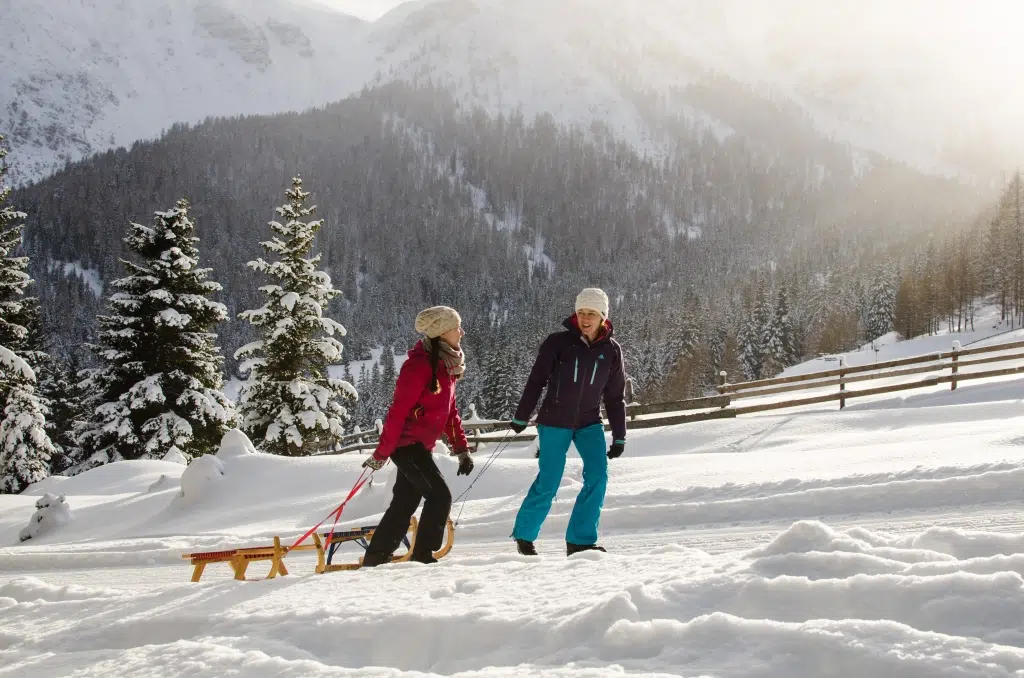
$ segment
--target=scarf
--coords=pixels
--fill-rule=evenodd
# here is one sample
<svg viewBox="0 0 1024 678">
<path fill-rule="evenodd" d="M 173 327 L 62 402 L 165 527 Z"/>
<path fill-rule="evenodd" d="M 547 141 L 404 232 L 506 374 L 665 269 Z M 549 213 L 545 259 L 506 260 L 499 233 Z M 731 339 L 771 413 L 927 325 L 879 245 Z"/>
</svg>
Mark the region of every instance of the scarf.
<svg viewBox="0 0 1024 678">
<path fill-rule="evenodd" d="M 426 336 L 422 340 L 424 347 L 429 353 L 432 349 L 432 342 L 437 341 L 439 345 L 439 356 L 443 361 L 449 375 L 457 380 L 464 376 L 465 368 L 465 356 L 461 349 L 454 349 L 441 339 L 433 340 Z"/>
</svg>

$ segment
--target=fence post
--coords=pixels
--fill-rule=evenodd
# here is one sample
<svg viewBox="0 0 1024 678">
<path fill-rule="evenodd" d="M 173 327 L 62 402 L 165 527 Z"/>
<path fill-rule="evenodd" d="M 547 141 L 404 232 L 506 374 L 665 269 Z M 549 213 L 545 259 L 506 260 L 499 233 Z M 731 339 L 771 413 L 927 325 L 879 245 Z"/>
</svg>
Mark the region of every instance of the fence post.
<svg viewBox="0 0 1024 678">
<path fill-rule="evenodd" d="M 958 372 L 958 353 L 961 349 L 961 345 L 959 341 L 954 341 L 951 358 L 951 369 L 952 373 L 951 384 L 951 391 L 957 389 L 957 381 L 956 376 Z"/>
<path fill-rule="evenodd" d="M 840 371 L 839 376 L 839 387 L 840 393 L 844 393 L 846 389 L 845 378 L 844 380 L 845 374 L 846 361 L 845 356 L 839 356 Z M 841 410 L 845 408 L 845 400 L 847 399 L 841 397 L 839 401 Z"/>
<path fill-rule="evenodd" d="M 727 371 L 723 370 L 719 372 L 719 387 L 727 385 Z"/>
</svg>

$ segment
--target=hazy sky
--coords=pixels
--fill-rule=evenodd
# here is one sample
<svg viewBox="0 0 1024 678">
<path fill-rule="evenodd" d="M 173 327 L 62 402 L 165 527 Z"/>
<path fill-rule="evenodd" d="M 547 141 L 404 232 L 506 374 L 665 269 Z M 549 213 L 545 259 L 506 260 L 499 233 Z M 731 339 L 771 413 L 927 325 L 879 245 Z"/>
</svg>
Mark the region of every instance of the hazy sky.
<svg viewBox="0 0 1024 678">
<path fill-rule="evenodd" d="M 370 20 L 374 20 L 378 18 L 389 10 L 405 1 L 406 0 L 315 0 L 315 1 L 328 6 L 337 8 L 345 12 L 364 19 Z"/>
</svg>

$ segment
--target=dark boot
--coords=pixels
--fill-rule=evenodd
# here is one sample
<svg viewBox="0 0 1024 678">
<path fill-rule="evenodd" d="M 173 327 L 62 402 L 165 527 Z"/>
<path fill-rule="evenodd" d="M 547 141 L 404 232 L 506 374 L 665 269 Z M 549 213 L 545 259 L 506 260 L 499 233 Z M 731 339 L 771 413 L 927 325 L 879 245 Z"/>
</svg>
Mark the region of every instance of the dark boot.
<svg viewBox="0 0 1024 678">
<path fill-rule="evenodd" d="M 518 553 L 522 555 L 533 556 L 537 556 L 538 554 L 533 542 L 516 538 L 516 544 Z"/>
<path fill-rule="evenodd" d="M 595 544 L 589 545 L 583 545 L 566 542 L 567 556 L 570 556 L 576 553 L 583 551 L 593 550 L 603 552 L 607 552 L 604 548 Z"/>
<path fill-rule="evenodd" d="M 362 560 L 361 567 L 375 567 L 390 562 L 390 557 L 386 554 L 368 552 Z"/>
</svg>

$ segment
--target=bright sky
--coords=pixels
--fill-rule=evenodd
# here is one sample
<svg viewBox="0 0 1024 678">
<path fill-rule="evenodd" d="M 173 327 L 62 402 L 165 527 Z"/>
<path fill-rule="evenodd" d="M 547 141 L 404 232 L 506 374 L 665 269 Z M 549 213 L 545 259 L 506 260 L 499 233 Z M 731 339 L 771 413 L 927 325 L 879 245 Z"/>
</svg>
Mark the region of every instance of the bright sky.
<svg viewBox="0 0 1024 678">
<path fill-rule="evenodd" d="M 317 2 L 340 10 L 363 19 L 370 20 L 375 20 L 397 5 L 401 4 L 406 0 L 314 0 Z"/>
</svg>

